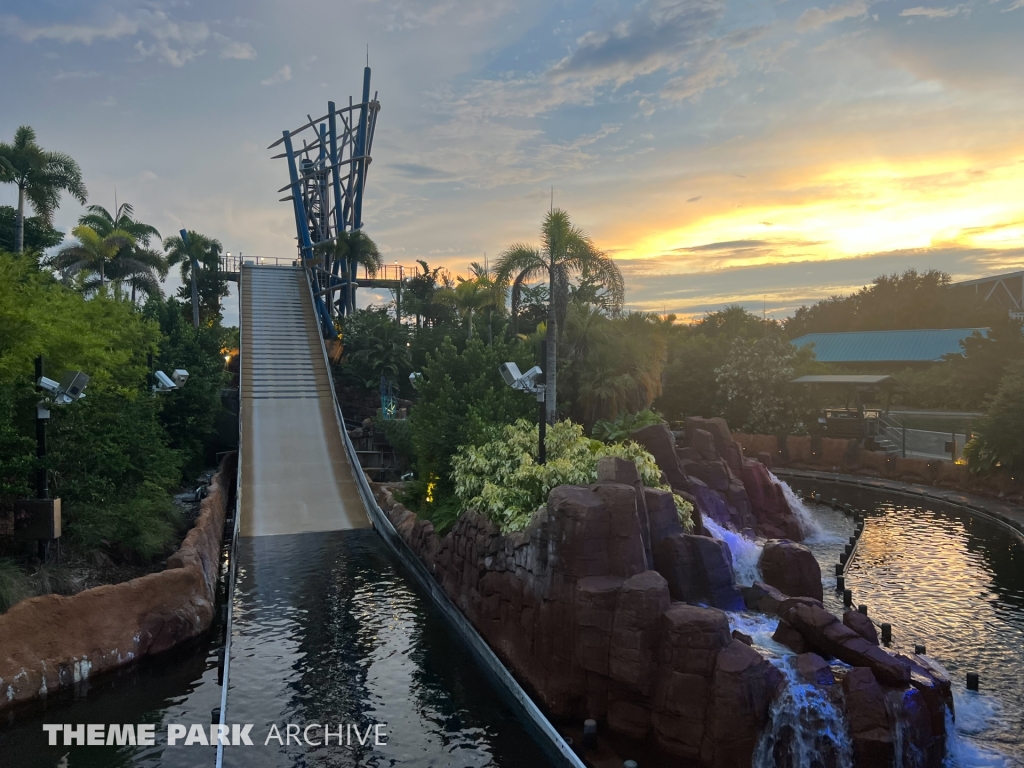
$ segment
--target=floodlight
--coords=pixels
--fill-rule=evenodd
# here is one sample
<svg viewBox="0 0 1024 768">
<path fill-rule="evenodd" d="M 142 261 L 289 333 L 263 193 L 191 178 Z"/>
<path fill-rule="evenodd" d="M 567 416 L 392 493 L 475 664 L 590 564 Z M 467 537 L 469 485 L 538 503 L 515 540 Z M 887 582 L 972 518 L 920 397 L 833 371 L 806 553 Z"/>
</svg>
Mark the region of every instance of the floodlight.
<svg viewBox="0 0 1024 768">
<path fill-rule="evenodd" d="M 63 393 L 67 398 L 68 403 L 72 402 L 84 396 L 84 391 L 90 379 L 89 376 L 80 371 L 72 371 L 66 373 L 62 379 L 60 387 Z"/>
<path fill-rule="evenodd" d="M 177 388 L 177 384 L 162 371 L 159 370 L 154 373 L 157 383 L 153 388 L 156 392 L 168 392 Z"/>
<path fill-rule="evenodd" d="M 514 362 L 505 362 L 500 368 L 501 374 L 506 384 L 510 386 L 515 386 L 516 382 L 522 378 L 522 375 L 516 363 Z"/>
</svg>

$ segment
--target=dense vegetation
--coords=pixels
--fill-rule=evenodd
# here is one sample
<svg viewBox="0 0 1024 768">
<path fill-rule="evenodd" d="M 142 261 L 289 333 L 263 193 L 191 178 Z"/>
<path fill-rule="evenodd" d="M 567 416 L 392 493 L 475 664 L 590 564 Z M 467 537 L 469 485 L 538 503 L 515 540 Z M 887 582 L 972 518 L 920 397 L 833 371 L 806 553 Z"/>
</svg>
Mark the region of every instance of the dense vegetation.
<svg viewBox="0 0 1024 768">
<path fill-rule="evenodd" d="M 19 129 L 14 145 L 0 145 L 0 180 L 18 184 L 22 203 L 12 215 L 0 209 L 0 236 L 9 247 L 24 243 L 20 253 L 0 249 L 0 511 L 15 499 L 34 496 L 36 469 L 35 415 L 40 395 L 34 383 L 35 357 L 43 355 L 46 376 L 59 380 L 66 370 L 82 370 L 90 376 L 86 397 L 68 406 L 52 407 L 47 429 L 48 452 L 45 460 L 51 495 L 62 498 L 64 553 L 94 563 L 148 564 L 166 554 L 186 522 L 171 496 L 212 464 L 218 445 L 216 426 L 221 411 L 221 389 L 227 385 L 223 349 L 233 345 L 232 332 L 220 326 L 218 275 L 204 299 L 204 323 L 194 330 L 188 303 L 161 295 L 160 281 L 176 258 L 172 243 L 167 257 L 152 247 L 161 243 L 156 229 L 135 219 L 131 205 L 121 205 L 113 215 L 100 206 L 90 206 L 67 241 L 49 226 L 61 190 L 85 194 L 72 159 L 40 149 L 31 130 Z M 0 538 L 0 610 L 30 591 L 26 576 L 47 571 L 32 565 L 35 549 Z M 157 369 L 185 368 L 191 374 L 185 387 L 159 396 L 150 390 L 149 355 Z M 196 235 L 209 253 L 220 245 Z M 26 203 L 37 215 L 23 215 Z M 63 246 L 45 257 L 43 249 Z"/>
<path fill-rule="evenodd" d="M 611 456 L 635 461 L 644 486 L 671 490 L 661 482 L 661 471 L 652 456 L 638 444 L 629 440 L 609 444 L 585 437 L 582 426 L 567 420 L 554 424 L 546 436 L 546 464 L 537 464 L 538 428 L 536 423 L 521 419 L 493 433 L 493 439 L 478 447 L 471 445 L 462 446 L 452 461 L 455 494 L 462 508 L 473 508 L 489 516 L 505 533 L 526 529 L 538 507 L 544 504 L 551 489 L 563 484 L 588 485 L 597 480 L 597 462 L 604 457 Z M 692 527 L 692 505 L 676 495 L 677 512 L 685 528 Z"/>
</svg>

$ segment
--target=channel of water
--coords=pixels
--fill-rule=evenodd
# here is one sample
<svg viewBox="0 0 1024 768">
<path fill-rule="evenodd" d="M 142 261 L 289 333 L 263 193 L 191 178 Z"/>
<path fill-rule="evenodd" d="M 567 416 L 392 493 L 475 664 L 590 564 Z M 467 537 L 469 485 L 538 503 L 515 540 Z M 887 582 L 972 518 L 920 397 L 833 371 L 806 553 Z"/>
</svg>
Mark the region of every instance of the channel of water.
<svg viewBox="0 0 1024 768">
<path fill-rule="evenodd" d="M 540 766 L 548 763 L 514 716 L 494 694 L 428 600 L 408 578 L 373 531 L 277 537 L 257 549 L 250 541 L 241 561 L 260 562 L 258 582 L 241 569 L 236 604 L 235 650 L 266 658 L 265 668 L 286 673 L 233 681 L 233 702 L 243 702 L 234 720 L 248 722 L 388 722 L 392 747 L 345 752 L 255 750 L 229 757 L 227 765 L 293 765 Z M 893 624 L 893 649 L 908 652 L 918 643 L 927 643 L 928 655 L 948 670 L 955 689 L 957 717 L 947 768 L 1007 768 L 1024 765 L 1024 707 L 1019 693 L 1024 676 L 1024 542 L 999 524 L 945 505 L 906 501 L 879 493 L 821 486 L 822 493 L 866 510 L 866 523 L 855 560 L 845 576 L 858 604 L 866 604 L 874 621 Z M 174 768 L 207 764 L 194 747 L 46 747 L 43 722 L 158 723 L 206 723 L 219 701 L 215 649 L 208 639 L 126 671 L 81 684 L 72 696 L 54 697 L 0 721 L 0 765 L 22 768 Z M 792 675 L 789 650 L 771 641 L 777 620 L 756 614 L 734 613 L 729 618 L 790 680 L 790 690 L 773 705 L 772 721 L 755 756 L 755 768 L 777 768 L 772 746 L 785 728 L 803 751 L 791 768 L 809 768 L 827 754 L 831 765 L 849 765 L 845 726 L 837 709 Z M 854 527 L 851 518 L 825 505 L 804 505 L 793 496 L 811 533 L 806 542 L 821 563 L 826 607 L 841 615 L 842 599 L 835 591 L 834 565 Z M 740 581 L 756 578 L 760 544 L 719 528 L 715 533 L 730 544 Z M 968 670 L 981 674 L 981 692 L 969 694 L 962 683 Z"/>
<path fill-rule="evenodd" d="M 430 601 L 405 574 L 375 530 L 367 529 L 322 534 L 304 534 L 241 540 L 232 653 L 252 656 L 258 663 L 238 666 L 252 674 L 231 674 L 230 722 L 257 724 L 252 733 L 264 736 L 272 722 L 283 732 L 285 723 L 358 724 L 387 723 L 387 747 L 305 747 L 229 748 L 225 753 L 225 766 L 342 766 L 533 767 L 549 765 L 546 757 L 493 690 Z M 9 717 L 0 726 L 0 766 L 14 768 L 193 768 L 214 765 L 214 748 L 161 744 L 151 747 L 47 747 L 42 723 L 157 723 L 157 734 L 166 733 L 167 723 L 210 723 L 212 709 L 220 705 L 216 650 L 206 641 L 121 673 L 79 686 L 73 697 L 58 697 Z"/>
<path fill-rule="evenodd" d="M 926 645 L 927 655 L 947 671 L 953 684 L 957 718 L 946 764 L 948 768 L 1007 768 L 1024 765 L 1024 704 L 1020 695 L 1024 677 L 1024 543 L 1017 534 L 986 518 L 951 506 L 877 492 L 819 483 L 813 489 L 865 511 L 865 525 L 856 556 L 846 572 L 846 586 L 853 591 L 855 605 L 866 605 L 875 624 L 890 623 L 893 628 L 892 650 L 911 654 L 918 643 Z M 778 621 L 755 613 L 730 614 L 732 626 L 752 636 L 758 649 L 775 662 L 795 687 L 788 704 L 772 715 L 777 725 L 797 712 L 804 713 L 803 741 L 838 757 L 829 764 L 848 765 L 841 737 L 831 738 L 827 734 L 841 732 L 843 725 L 829 720 L 839 715 L 816 697 L 810 687 L 794 680 L 788 665 L 793 652 L 770 640 Z M 840 616 L 845 609 L 836 587 L 835 566 L 855 526 L 852 518 L 826 504 L 804 504 L 790 491 L 790 501 L 804 516 L 809 535 L 805 542 L 821 564 L 826 608 Z M 721 536 L 735 553 L 737 578 L 745 582 L 757 575 L 756 560 L 761 544 L 728 532 Z M 968 671 L 981 674 L 980 692 L 967 692 L 964 682 Z M 755 759 L 755 768 L 772 768 L 776 762 L 763 750 Z M 810 768 L 815 762 L 797 759 L 792 768 Z"/>
</svg>

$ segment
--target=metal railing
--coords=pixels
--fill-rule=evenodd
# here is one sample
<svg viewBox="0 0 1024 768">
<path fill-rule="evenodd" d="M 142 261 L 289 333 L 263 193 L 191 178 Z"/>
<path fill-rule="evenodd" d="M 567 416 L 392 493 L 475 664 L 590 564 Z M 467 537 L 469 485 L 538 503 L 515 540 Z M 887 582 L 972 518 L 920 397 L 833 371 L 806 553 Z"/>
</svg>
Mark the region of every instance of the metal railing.
<svg viewBox="0 0 1024 768">
<path fill-rule="evenodd" d="M 385 264 L 372 275 L 364 265 L 363 272 L 363 278 L 366 280 L 374 280 L 403 281 L 408 277 L 416 275 L 416 268 L 395 264 Z"/>
<path fill-rule="evenodd" d="M 255 256 L 240 254 L 225 254 L 220 257 L 220 269 L 225 272 L 238 272 L 243 263 L 251 265 L 290 266 L 295 266 L 299 263 L 295 257 L 275 257 Z"/>
<path fill-rule="evenodd" d="M 896 449 L 888 451 L 904 457 L 943 459 L 954 461 L 962 457 L 963 449 L 970 436 L 966 433 L 953 431 L 945 432 L 907 428 L 905 424 L 895 420 L 890 416 L 879 416 L 878 421 L 878 437 L 883 438 Z"/>
</svg>

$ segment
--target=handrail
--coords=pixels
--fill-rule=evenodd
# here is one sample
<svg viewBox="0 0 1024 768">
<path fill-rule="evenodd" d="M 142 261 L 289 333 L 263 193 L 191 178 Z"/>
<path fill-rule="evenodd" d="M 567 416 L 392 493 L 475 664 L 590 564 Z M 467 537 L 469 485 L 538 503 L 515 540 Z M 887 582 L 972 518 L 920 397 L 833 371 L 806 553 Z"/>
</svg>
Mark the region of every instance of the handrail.
<svg viewBox="0 0 1024 768">
<path fill-rule="evenodd" d="M 226 591 L 227 616 L 225 623 L 224 659 L 220 705 L 220 716 L 219 725 L 227 726 L 227 703 L 232 640 L 234 591 L 237 568 L 237 560 L 236 556 L 242 500 L 242 468 L 244 444 L 243 438 L 244 422 L 240 415 L 239 422 L 239 437 L 236 458 L 236 482 L 235 505 L 229 555 Z M 241 347 L 242 340 L 244 315 L 241 309 L 243 300 L 241 296 L 242 286 L 240 278 L 239 283 L 239 342 Z M 224 744 L 218 739 L 215 768 L 223 768 Z M 240 374 L 238 388 L 240 414 L 243 389 L 242 377 Z"/>
<path fill-rule="evenodd" d="M 465 616 L 454 604 L 416 555 L 400 537 L 390 520 L 380 508 L 358 461 L 358 457 L 344 424 L 342 411 L 332 382 L 331 393 L 335 408 L 335 415 L 358 491 L 374 528 L 423 590 L 427 593 L 456 634 L 463 642 L 481 669 L 549 758 L 562 768 L 587 768 L 494 653 Z M 325 345 L 321 335 L 320 345 L 325 367 L 330 371 Z M 312 296 L 313 290 L 307 271 L 307 286 Z"/>
</svg>

